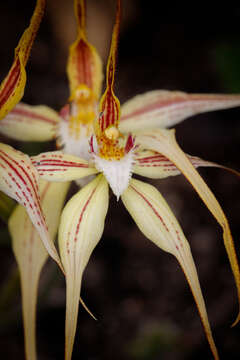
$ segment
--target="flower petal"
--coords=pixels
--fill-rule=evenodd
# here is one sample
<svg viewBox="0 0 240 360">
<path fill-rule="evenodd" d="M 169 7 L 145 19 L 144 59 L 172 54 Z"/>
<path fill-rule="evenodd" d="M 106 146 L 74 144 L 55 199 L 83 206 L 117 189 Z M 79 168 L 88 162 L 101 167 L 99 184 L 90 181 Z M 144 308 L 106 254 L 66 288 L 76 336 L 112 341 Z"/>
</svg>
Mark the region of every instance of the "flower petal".
<svg viewBox="0 0 240 360">
<path fill-rule="evenodd" d="M 79 85 L 84 84 L 88 86 L 88 88 L 92 90 L 97 100 L 100 97 L 103 77 L 102 70 L 102 63 L 100 58 L 95 48 L 87 41 L 85 31 L 85 7 L 84 0 L 75 0 L 74 3 L 75 15 L 77 20 L 78 30 L 78 35 L 76 41 L 70 46 L 68 62 L 67 66 L 67 70 L 70 86 L 70 91 L 72 95 Z"/>
<path fill-rule="evenodd" d="M 56 136 L 56 128 L 60 119 L 58 115 L 55 111 L 51 109 L 46 106 L 30 106 L 22 103 L 18 103 L 13 109 L 0 123 L 0 133 L 5 135 L 11 138 L 22 141 L 48 141 L 54 139 Z"/>
<path fill-rule="evenodd" d="M 187 118 L 196 114 L 222 109 L 240 106 L 240 95 L 214 94 L 189 94 L 182 92 L 160 90 L 156 90 L 140 95 L 136 96 L 121 106 L 122 113 L 119 126 L 121 132 L 129 132 L 152 128 L 158 127 L 161 128 L 171 127 Z"/>
<path fill-rule="evenodd" d="M 15 50 L 15 56 L 13 64 L 10 69 L 7 76 L 3 81 L 0 86 L 0 119 L 4 118 L 8 112 L 12 110 L 15 105 L 20 101 L 23 95 L 26 81 L 26 76 L 25 67 L 28 60 L 33 43 L 41 21 L 44 12 L 46 0 L 37 0 L 36 6 L 28 28 L 24 32 Z"/>
<path fill-rule="evenodd" d="M 43 266 L 48 257 L 48 253 L 42 243 L 40 238 L 25 209 L 19 205 L 14 211 L 9 220 L 9 228 L 12 239 L 13 250 L 19 267 L 20 272 L 22 296 L 22 305 L 24 326 L 25 342 L 25 351 L 27 360 L 37 360 L 36 349 L 36 307 L 39 277 Z M 43 180 L 40 184 L 40 189 L 41 203 L 45 214 L 50 236 L 53 242 L 57 232 L 60 216 L 61 208 L 62 208 L 66 193 L 69 187 L 69 183 L 48 183 Z"/>
<path fill-rule="evenodd" d="M 106 77 L 106 89 L 104 93 L 101 98 L 99 108 L 100 116 L 95 122 L 95 134 L 98 136 L 104 134 L 105 130 L 111 127 L 119 128 L 118 126 L 120 115 L 120 103 L 118 99 L 114 93 L 114 84 L 116 65 L 117 47 L 119 35 L 120 23 L 120 12 L 121 14 L 120 0 L 117 1 L 116 17 L 112 35 L 111 46 L 107 64 Z"/>
<path fill-rule="evenodd" d="M 175 176 L 181 174 L 181 171 L 176 167 L 174 163 L 164 156 L 163 155 L 153 151 L 141 151 L 137 153 L 134 160 L 135 164 L 133 170 L 133 172 L 139 175 L 151 178 L 162 179 L 171 176 Z M 240 177 L 240 174 L 231 169 L 225 167 L 215 163 L 203 160 L 203 159 L 194 156 L 186 155 L 192 164 L 195 168 L 200 167 L 215 167 L 222 168 L 235 173 Z"/>
<path fill-rule="evenodd" d="M 25 207 L 28 214 L 31 220 L 38 232 L 50 256 L 57 262 L 62 270 L 62 266 L 58 254 L 54 245 L 50 238 L 40 203 L 38 185 L 39 177 L 37 172 L 28 156 L 16 150 L 10 146 L 5 144 L 0 144 L 0 191 L 2 191 Z"/>
<path fill-rule="evenodd" d="M 132 179 L 128 188 L 122 196 L 122 199 L 124 204 L 139 228 L 147 238 L 154 242 L 160 248 L 174 255 L 179 262 L 183 270 L 189 284 L 199 311 L 202 323 L 211 349 L 215 359 L 218 359 L 218 354 L 212 335 L 209 323 L 204 300 L 202 294 L 193 258 L 191 252 L 189 244 L 186 239 L 179 224 L 161 194 L 152 186 L 137 180 Z"/>
<path fill-rule="evenodd" d="M 104 177 L 101 174 L 81 190 L 69 201 L 64 209 L 62 214 L 59 232 L 59 246 L 61 258 L 66 274 L 67 295 L 66 314 L 66 325 L 65 334 L 66 338 L 65 351 L 65 359 L 70 360 L 72 352 L 77 323 L 77 321 L 82 275 L 91 254 L 101 237 L 103 231 L 105 218 L 108 206 L 108 186 Z"/>
<path fill-rule="evenodd" d="M 95 167 L 91 166 L 87 161 L 80 158 L 72 155 L 64 154 L 58 150 L 53 152 L 48 152 L 40 154 L 31 158 L 33 164 L 38 171 L 39 174 L 42 179 L 50 181 L 65 181 L 76 180 L 89 175 L 95 174 L 99 171 Z"/>
<path fill-rule="evenodd" d="M 136 137 L 136 142 L 141 144 L 144 147 L 160 153 L 165 156 L 174 163 L 192 185 L 209 210 L 213 215 L 221 227 L 222 227 L 224 243 L 232 269 L 235 280 L 238 293 L 239 304 L 240 302 L 240 278 L 239 267 L 233 241 L 229 225 L 226 217 L 216 198 L 207 185 L 195 169 L 188 158 L 180 148 L 176 142 L 174 130 L 164 130 L 156 129 L 148 132 L 143 132 Z M 240 319 L 240 311 L 234 323 L 235 325 Z"/>
</svg>

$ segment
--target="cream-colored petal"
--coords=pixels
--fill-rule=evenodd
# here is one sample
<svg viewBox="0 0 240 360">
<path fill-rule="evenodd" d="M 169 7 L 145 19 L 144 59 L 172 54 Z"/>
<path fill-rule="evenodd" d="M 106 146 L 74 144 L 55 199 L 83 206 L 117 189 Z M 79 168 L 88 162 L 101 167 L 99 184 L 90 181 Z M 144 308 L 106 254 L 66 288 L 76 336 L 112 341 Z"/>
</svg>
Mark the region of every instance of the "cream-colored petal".
<svg viewBox="0 0 240 360">
<path fill-rule="evenodd" d="M 0 133 L 9 137 L 16 140 L 25 141 L 37 141 L 39 142 L 53 140 L 56 136 L 57 127 L 60 120 L 58 113 L 46 106 L 41 105 L 39 106 L 32 106 L 20 103 L 9 113 L 6 117 L 0 121 Z"/>
<path fill-rule="evenodd" d="M 25 207 L 28 214 L 31 220 L 38 232 L 50 256 L 57 262 L 62 270 L 62 267 L 56 248 L 50 237 L 42 209 L 39 196 L 39 189 L 38 185 L 39 181 L 39 176 L 37 171 L 34 167 L 29 157 L 21 152 L 16 150 L 10 146 L 5 144 L 0 144 L 0 191 L 2 191 Z"/>
<path fill-rule="evenodd" d="M 240 95 L 214 94 L 189 94 L 177 91 L 155 90 L 144 94 L 138 95 L 123 104 L 121 108 L 120 131 L 125 132 L 131 132 L 158 127 L 159 128 L 164 128 L 171 127 L 189 117 L 200 113 L 239 106 L 240 106 Z"/>
<path fill-rule="evenodd" d="M 135 163 L 133 170 L 133 172 L 139 175 L 151 178 L 162 179 L 171 176 L 175 176 L 181 174 L 181 172 L 175 165 L 175 164 L 163 155 L 153 151 L 148 150 L 146 151 L 140 151 L 136 154 L 134 159 Z M 187 155 L 188 159 L 190 160 L 192 164 L 195 168 L 202 167 L 217 167 L 222 168 L 235 173 L 239 176 L 239 174 L 233 170 L 212 162 L 206 161 L 200 158 L 191 155 Z"/>
<path fill-rule="evenodd" d="M 36 308 L 39 277 L 43 266 L 48 256 L 48 254 L 43 244 L 26 211 L 22 206 L 18 205 L 9 219 L 9 230 L 12 237 L 12 243 L 13 249 L 19 268 L 20 272 L 22 296 L 22 306 L 24 327 L 26 360 L 37 360 L 36 341 Z M 53 242 L 56 235 L 60 217 L 61 210 L 66 193 L 69 187 L 69 183 L 49 183 L 42 181 L 40 185 L 40 189 L 41 203 L 45 214 L 50 236 Z"/>
<path fill-rule="evenodd" d="M 156 129 L 143 132 L 137 136 L 136 143 L 140 144 L 144 147 L 160 153 L 165 156 L 174 163 L 192 185 L 209 210 L 213 215 L 221 227 L 222 227 L 224 243 L 232 269 L 235 280 L 238 293 L 239 304 L 240 302 L 240 278 L 239 267 L 230 228 L 226 217 L 220 205 L 212 192 L 191 163 L 188 158 L 180 148 L 176 142 L 174 130 L 164 130 Z M 238 322 L 240 318 L 240 314 L 239 312 L 237 318 L 234 324 Z"/>
<path fill-rule="evenodd" d="M 58 150 L 53 152 L 48 152 L 40 154 L 31 158 L 33 164 L 37 170 L 41 178 L 48 181 L 68 181 L 75 180 L 91 175 L 95 174 L 99 171 L 87 161 L 73 155 L 64 154 Z"/>
<path fill-rule="evenodd" d="M 81 190 L 69 201 L 64 209 L 62 214 L 59 232 L 59 246 L 61 259 L 64 266 L 66 277 L 67 294 L 66 315 L 66 325 L 65 334 L 66 338 L 65 351 L 65 360 L 70 360 L 72 352 L 77 323 L 78 310 L 82 276 L 91 254 L 101 237 L 104 227 L 104 223 L 108 205 L 108 186 L 107 182 L 103 176 L 101 174 Z"/>
<path fill-rule="evenodd" d="M 152 186 L 137 180 L 131 179 L 129 187 L 122 196 L 122 199 L 124 204 L 139 228 L 147 238 L 154 242 L 160 248 L 174 255 L 179 262 L 183 270 L 189 284 L 194 297 L 209 344 L 215 359 L 219 358 L 215 344 L 212 335 L 209 323 L 204 300 L 202 294 L 195 265 L 192 256 L 189 244 L 186 239 L 179 224 L 161 194 Z"/>
</svg>

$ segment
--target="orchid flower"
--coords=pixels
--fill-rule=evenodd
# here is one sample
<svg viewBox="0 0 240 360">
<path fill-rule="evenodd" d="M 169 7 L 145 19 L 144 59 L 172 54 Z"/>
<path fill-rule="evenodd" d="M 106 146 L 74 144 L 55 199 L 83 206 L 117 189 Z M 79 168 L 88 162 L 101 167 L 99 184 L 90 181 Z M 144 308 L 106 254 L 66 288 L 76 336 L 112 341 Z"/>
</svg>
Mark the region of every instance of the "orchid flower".
<svg viewBox="0 0 240 360">
<path fill-rule="evenodd" d="M 152 178 L 161 178 L 182 173 L 192 185 L 222 228 L 224 242 L 235 279 L 239 298 L 240 292 L 240 281 L 239 268 L 228 222 L 216 198 L 196 170 L 195 167 L 203 165 L 210 166 L 220 166 L 185 154 L 179 147 L 175 139 L 175 131 L 165 129 L 166 126 L 172 126 L 187 116 L 197 112 L 237 105 L 239 100 L 238 96 L 198 95 L 188 95 L 181 93 L 155 92 L 137 97 L 125 104 L 120 115 L 120 103 L 114 92 L 114 83 L 117 45 L 119 33 L 120 11 L 120 0 L 118 0 L 116 21 L 114 26 L 106 73 L 106 89 L 99 103 L 99 110 L 96 118 L 84 107 L 78 107 L 78 102 L 72 104 L 73 115 L 67 110 L 63 120 L 69 134 L 79 134 L 79 146 L 82 154 L 81 131 L 85 129 L 84 138 L 85 146 L 89 138 L 88 153 L 84 160 L 73 148 L 72 154 L 65 154 L 66 146 L 63 151 L 47 152 L 31 158 L 42 180 L 62 182 L 81 179 L 95 174 L 99 174 L 79 191 L 69 200 L 62 213 L 59 230 L 59 250 L 66 277 L 66 289 L 65 360 L 71 359 L 76 329 L 82 278 L 83 272 L 94 249 L 102 236 L 108 205 L 109 185 L 117 199 L 121 198 L 126 208 L 144 235 L 163 250 L 175 256 L 182 268 L 193 294 L 212 353 L 215 359 L 219 358 L 212 334 L 194 262 L 188 242 L 177 220 L 159 191 L 151 185 L 131 177 L 133 173 Z M 80 28 L 79 34 L 85 38 L 85 33 L 80 29 L 83 25 L 84 3 L 75 1 L 75 8 Z M 77 51 L 82 43 L 78 42 L 79 47 L 72 46 L 69 59 L 76 59 L 71 64 L 77 63 Z M 85 100 L 87 92 L 81 87 L 80 98 Z M 86 112 L 89 121 L 84 122 L 81 110 Z M 88 132 L 90 122 L 95 133 Z M 235 324 L 240 319 L 238 314 Z"/>
<path fill-rule="evenodd" d="M 83 0 L 74 0 L 79 35 L 70 48 L 67 70 L 70 87 L 69 103 L 58 113 L 46 106 L 31 106 L 21 103 L 17 104 L 21 97 L 13 95 L 11 104 L 0 115 L 8 115 L 0 121 L 0 132 L 14 139 L 26 141 L 46 141 L 55 138 L 58 146 L 62 146 L 64 152 L 50 152 L 31 158 L 38 171 L 37 175 L 46 180 L 61 183 L 55 184 L 41 183 L 41 199 L 52 240 L 57 229 L 60 210 L 68 187 L 68 181 L 76 180 L 83 184 L 82 180 L 90 175 L 101 173 L 70 200 L 63 212 L 59 234 L 60 254 L 66 276 L 67 288 L 66 332 L 66 359 L 70 359 L 75 335 L 82 274 L 90 256 L 102 234 L 108 203 L 108 183 L 116 196 L 121 198 L 129 212 L 142 232 L 159 247 L 175 256 L 182 267 L 193 293 L 210 346 L 215 358 L 219 357 L 213 340 L 195 267 L 188 243 L 175 217 L 158 191 L 151 185 L 132 179 L 132 173 L 152 178 L 162 178 L 183 173 L 192 184 L 224 230 L 224 240 L 239 292 L 239 272 L 234 248 L 227 220 L 214 196 L 194 168 L 200 166 L 220 166 L 183 153 L 175 141 L 173 130 L 165 130 L 190 116 L 202 112 L 232 107 L 240 105 L 240 95 L 193 95 L 180 92 L 156 91 L 137 96 L 123 105 L 120 113 L 120 104 L 113 91 L 117 41 L 119 32 L 120 4 L 119 0 L 116 20 L 107 68 L 107 88 L 100 101 L 102 78 L 102 66 L 101 61 L 94 47 L 87 41 L 85 27 L 85 8 Z M 35 313 L 38 277 L 48 254 L 40 246 L 36 231 L 23 210 L 19 206 L 10 218 L 9 226 L 13 239 L 13 247 L 20 268 L 22 289 L 26 355 L 31 360 L 36 358 L 35 339 Z M 52 219 L 52 199 L 58 202 Z M 63 195 L 58 199 L 57 195 L 61 190 Z M 20 88 L 23 94 L 24 85 Z M 14 109 L 6 114 L 15 105 Z"/>
</svg>

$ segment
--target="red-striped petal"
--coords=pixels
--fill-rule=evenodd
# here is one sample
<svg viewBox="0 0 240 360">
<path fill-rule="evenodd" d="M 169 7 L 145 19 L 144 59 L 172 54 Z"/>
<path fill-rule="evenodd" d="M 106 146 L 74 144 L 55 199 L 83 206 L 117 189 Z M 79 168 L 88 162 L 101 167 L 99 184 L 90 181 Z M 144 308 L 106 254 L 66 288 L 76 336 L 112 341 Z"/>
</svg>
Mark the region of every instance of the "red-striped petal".
<svg viewBox="0 0 240 360">
<path fill-rule="evenodd" d="M 134 160 L 135 164 L 133 170 L 133 172 L 139 175 L 151 178 L 165 178 L 171 176 L 175 176 L 181 174 L 181 171 L 177 168 L 175 164 L 163 155 L 152 151 L 139 151 L 135 156 Z M 187 155 L 188 159 L 190 160 L 192 164 L 195 168 L 202 167 L 216 167 L 225 169 L 229 171 L 235 172 L 239 177 L 240 175 L 233 170 L 212 162 L 206 161 L 200 158 L 193 156 Z"/>
<path fill-rule="evenodd" d="M 189 94 L 182 92 L 156 90 L 140 95 L 138 95 L 131 99 L 121 106 L 121 117 L 119 127 L 121 132 L 129 132 L 158 127 L 159 128 L 165 128 L 173 126 L 187 118 L 196 114 L 222 109 L 225 109 L 240 106 L 240 95 L 214 94 Z"/>
<path fill-rule="evenodd" d="M 99 135 L 103 133 L 108 128 L 112 126 L 118 128 L 118 126 L 120 115 L 120 104 L 118 98 L 115 96 L 113 88 L 114 86 L 114 80 L 116 65 L 117 48 L 118 42 L 120 22 L 120 1 L 118 0 L 117 5 L 116 18 L 113 30 L 110 52 L 107 65 L 106 78 L 106 89 L 101 99 L 99 109 L 100 114 L 99 118 L 96 122 L 96 134 Z"/>
<path fill-rule="evenodd" d="M 11 138 L 22 141 L 48 141 L 54 139 L 56 135 L 57 126 L 60 120 L 60 118 L 56 112 L 46 106 L 41 105 L 39 106 L 33 106 L 27 105 L 23 103 L 19 103 L 13 109 L 5 118 L 0 121 L 0 133 L 1 133 Z"/>
<path fill-rule="evenodd" d="M 98 172 L 95 167 L 91 166 L 87 161 L 80 158 L 72 155 L 64 154 L 58 151 L 53 152 L 48 152 L 32 157 L 32 162 L 35 167 L 38 171 L 41 178 L 50 181 L 68 181 L 75 180 L 94 174 Z"/>
<path fill-rule="evenodd" d="M 49 254 L 58 264 L 62 269 L 62 266 L 58 254 L 54 245 L 50 238 L 40 202 L 38 182 L 39 182 L 39 176 L 30 159 L 28 156 L 14 149 L 10 146 L 5 144 L 0 144 L 0 190 L 2 191 L 25 207 L 32 222 L 36 228 Z"/>
</svg>

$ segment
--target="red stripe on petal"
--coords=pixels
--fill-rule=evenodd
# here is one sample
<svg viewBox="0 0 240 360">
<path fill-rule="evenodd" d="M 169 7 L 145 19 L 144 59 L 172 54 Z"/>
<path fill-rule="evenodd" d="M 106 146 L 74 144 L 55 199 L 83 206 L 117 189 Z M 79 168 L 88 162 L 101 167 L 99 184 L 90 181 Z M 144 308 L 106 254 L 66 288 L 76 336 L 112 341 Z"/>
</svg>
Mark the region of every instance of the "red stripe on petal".
<svg viewBox="0 0 240 360">
<path fill-rule="evenodd" d="M 22 104 L 18 104 L 11 112 L 10 115 L 15 115 L 19 116 L 28 117 L 32 119 L 40 120 L 44 122 L 50 123 L 54 125 L 58 124 L 58 121 L 51 119 L 39 114 L 32 111 L 27 110 Z M 15 120 L 17 121 L 21 121 L 21 118 L 16 117 Z"/>
<path fill-rule="evenodd" d="M 91 193 L 84 206 L 81 212 L 77 225 L 74 238 L 74 241 L 77 241 L 77 236 L 79 232 L 81 222 L 85 211 L 86 211 L 87 207 L 93 196 L 96 190 L 96 187 Z"/>
<path fill-rule="evenodd" d="M 2 107 L 6 102 L 13 92 L 19 81 L 21 74 L 21 69 L 20 71 L 21 65 L 20 67 L 20 62 L 19 58 L 17 58 L 16 63 L 12 69 L 8 77 L 5 81 L 4 86 L 1 91 L 0 94 L 0 107 Z"/>
<path fill-rule="evenodd" d="M 166 230 L 167 231 L 169 232 L 169 230 L 160 214 L 159 214 L 155 208 L 145 196 L 136 189 L 133 185 L 129 185 L 141 198 L 142 196 L 142 198 L 152 210 L 154 213 L 158 218 L 161 222 Z"/>
</svg>

